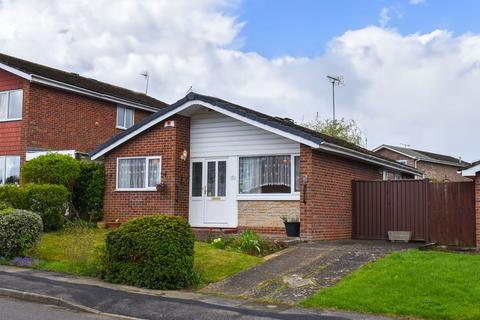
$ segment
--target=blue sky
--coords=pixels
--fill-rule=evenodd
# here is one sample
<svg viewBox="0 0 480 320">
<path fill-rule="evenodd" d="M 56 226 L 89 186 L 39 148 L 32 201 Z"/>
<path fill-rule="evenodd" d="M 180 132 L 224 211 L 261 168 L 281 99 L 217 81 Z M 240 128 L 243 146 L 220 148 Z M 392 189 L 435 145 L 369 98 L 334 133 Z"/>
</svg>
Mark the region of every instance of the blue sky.
<svg viewBox="0 0 480 320">
<path fill-rule="evenodd" d="M 413 5 L 410 1 L 354 0 L 254 0 L 245 0 L 237 10 L 240 20 L 247 22 L 240 35 L 244 40 L 243 50 L 258 52 L 267 57 L 275 57 L 284 55 L 301 56 L 316 56 L 322 54 L 332 38 L 342 35 L 345 31 L 359 29 L 371 25 L 380 25 L 380 15 L 382 10 L 386 10 L 390 20 L 383 26 L 395 29 L 403 35 L 415 33 L 427 33 L 437 29 L 449 30 L 456 36 L 470 31 L 476 33 L 480 31 L 480 1 L 470 0 L 458 1 L 426 0 Z"/>
</svg>

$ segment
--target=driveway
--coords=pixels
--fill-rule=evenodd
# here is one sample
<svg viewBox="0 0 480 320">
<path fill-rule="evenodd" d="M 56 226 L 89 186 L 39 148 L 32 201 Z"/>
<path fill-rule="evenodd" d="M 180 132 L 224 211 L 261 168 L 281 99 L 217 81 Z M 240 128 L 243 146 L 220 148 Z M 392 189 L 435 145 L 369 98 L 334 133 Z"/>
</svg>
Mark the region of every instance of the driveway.
<svg viewBox="0 0 480 320">
<path fill-rule="evenodd" d="M 392 252 L 422 246 L 424 243 L 392 243 L 384 241 L 354 240 L 340 240 L 338 241 L 327 241 L 302 243 L 286 249 L 263 264 L 237 274 L 231 277 L 210 285 L 202 290 L 204 292 L 260 300 L 267 302 L 278 303 L 294 304 L 313 294 L 322 288 L 328 287 L 334 284 L 346 275 L 367 263 L 378 259 Z"/>
</svg>

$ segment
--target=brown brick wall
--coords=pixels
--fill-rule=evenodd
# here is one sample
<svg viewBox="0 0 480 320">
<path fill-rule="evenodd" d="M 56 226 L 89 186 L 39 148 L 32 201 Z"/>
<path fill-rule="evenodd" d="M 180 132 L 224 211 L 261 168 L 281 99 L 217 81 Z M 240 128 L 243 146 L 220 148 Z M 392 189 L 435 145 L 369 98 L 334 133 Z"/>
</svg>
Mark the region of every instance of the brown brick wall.
<svg viewBox="0 0 480 320">
<path fill-rule="evenodd" d="M 301 233 L 302 237 L 326 240 L 331 239 L 350 239 L 352 234 L 352 180 L 373 180 L 382 178 L 382 170 L 376 167 L 313 150 L 309 146 L 301 145 L 301 182 L 306 174 L 308 178 L 306 196 L 302 189 L 300 208 Z"/>
<path fill-rule="evenodd" d="M 420 161 L 417 161 L 417 168 L 425 174 L 425 178 L 432 179 L 438 181 L 443 181 L 447 179 L 452 182 L 471 181 L 471 179 L 462 176 L 457 172 L 458 168 L 450 166 Z"/>
<path fill-rule="evenodd" d="M 475 178 L 475 202 L 476 222 L 476 246 L 480 248 L 480 172 L 477 172 Z"/>
<path fill-rule="evenodd" d="M 31 147 L 38 147 L 56 150 L 61 149 L 73 149 L 87 153 L 122 130 L 116 128 L 116 104 L 72 93 L 35 84 L 31 84 L 30 91 L 30 99 L 28 107 L 27 131 L 26 146 Z M 135 109 L 135 123 L 152 113 L 147 111 Z"/>
<path fill-rule="evenodd" d="M 260 232 L 265 233 L 285 234 L 285 229 L 281 218 L 282 216 L 295 217 L 300 217 L 300 206 L 299 201 L 261 201 L 257 200 L 251 201 L 242 201 L 238 201 L 238 227 L 241 230 L 249 229 Z"/>
<path fill-rule="evenodd" d="M 188 218 L 189 174 L 189 160 L 185 161 L 180 160 L 183 150 L 189 150 L 190 128 L 190 119 L 178 115 L 170 119 L 176 120 L 176 128 L 163 128 L 163 123 L 157 125 L 132 139 L 105 155 L 104 160 L 106 179 L 106 186 L 104 204 L 105 221 L 111 222 L 117 219 L 123 222 L 134 217 L 157 214 L 177 214 Z M 167 193 L 161 193 L 149 191 L 134 192 L 126 191 L 116 191 L 116 158 L 121 157 L 144 156 L 162 156 L 161 180 L 167 184 Z"/>
<path fill-rule="evenodd" d="M 407 165 L 414 167 L 415 167 L 415 163 L 413 159 L 406 156 L 400 154 L 396 152 L 386 149 L 382 149 L 376 152 L 377 153 L 385 157 L 396 161 L 401 160 L 405 160 L 407 161 Z"/>
<path fill-rule="evenodd" d="M 17 121 L 0 121 L 0 155 L 18 155 L 22 154 L 23 147 L 22 146 L 22 121 L 21 120 Z M 0 70 L 0 91 L 5 91 L 9 90 L 22 89 L 24 84 L 23 79 L 17 76 L 2 70 Z"/>
</svg>

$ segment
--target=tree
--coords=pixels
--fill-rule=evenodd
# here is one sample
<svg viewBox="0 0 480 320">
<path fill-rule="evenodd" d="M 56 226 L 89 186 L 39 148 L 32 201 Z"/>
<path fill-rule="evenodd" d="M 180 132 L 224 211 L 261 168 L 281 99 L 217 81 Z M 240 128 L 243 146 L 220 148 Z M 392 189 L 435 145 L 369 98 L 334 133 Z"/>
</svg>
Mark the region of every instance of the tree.
<svg viewBox="0 0 480 320">
<path fill-rule="evenodd" d="M 327 119 L 323 120 L 317 117 L 315 119 L 304 123 L 302 125 L 308 128 L 333 137 L 339 138 L 362 147 L 366 146 L 366 138 L 362 130 L 358 126 L 356 122 L 352 119 L 348 120 L 342 118 L 338 120 Z"/>
</svg>

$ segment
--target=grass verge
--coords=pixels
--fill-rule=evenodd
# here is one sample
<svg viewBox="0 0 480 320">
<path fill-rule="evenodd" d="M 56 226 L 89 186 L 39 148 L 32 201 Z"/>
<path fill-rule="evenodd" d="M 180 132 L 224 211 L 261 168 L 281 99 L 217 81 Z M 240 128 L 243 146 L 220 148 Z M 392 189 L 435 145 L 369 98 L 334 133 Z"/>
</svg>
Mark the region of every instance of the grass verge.
<svg viewBox="0 0 480 320">
<path fill-rule="evenodd" d="M 307 307 L 329 308 L 356 311 L 368 313 L 391 314 L 405 316 L 412 316 L 433 319 L 480 319 L 480 255 L 476 255 L 427 251 L 412 250 L 397 252 L 377 261 L 367 265 L 347 276 L 335 286 L 321 291 L 300 304 Z"/>
</svg>

